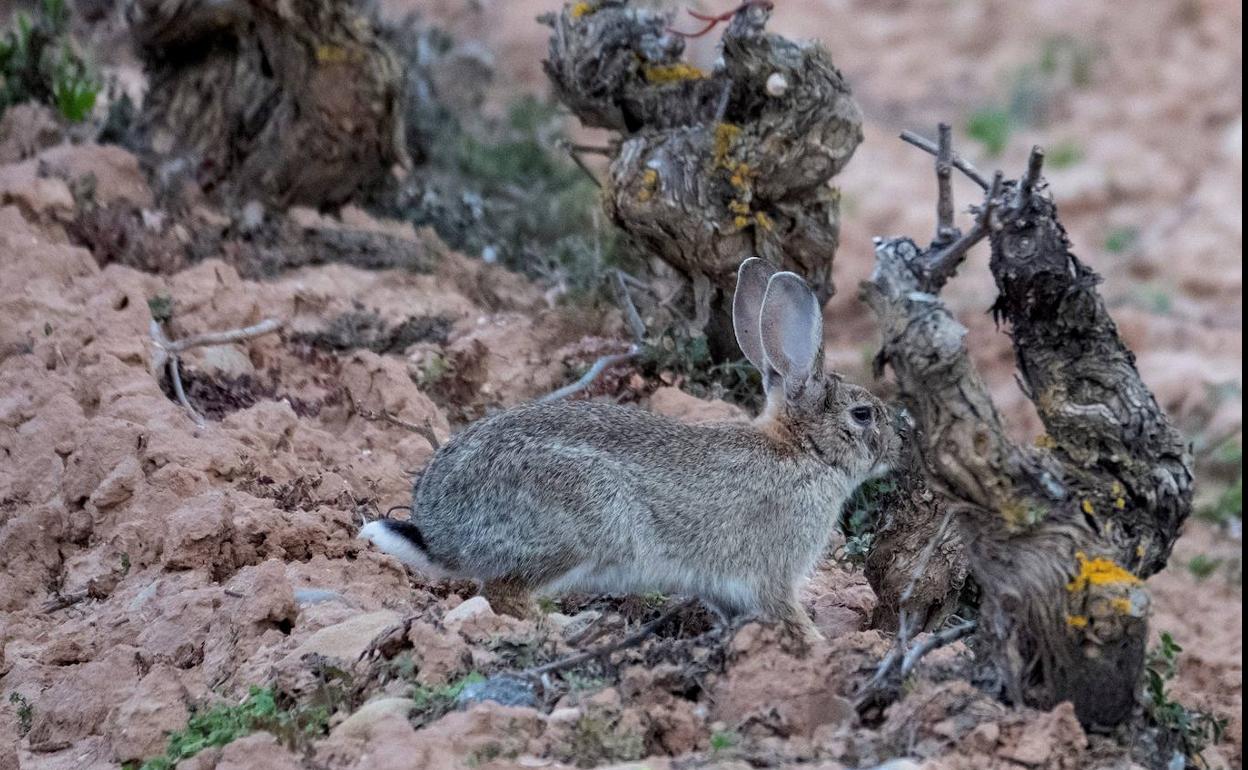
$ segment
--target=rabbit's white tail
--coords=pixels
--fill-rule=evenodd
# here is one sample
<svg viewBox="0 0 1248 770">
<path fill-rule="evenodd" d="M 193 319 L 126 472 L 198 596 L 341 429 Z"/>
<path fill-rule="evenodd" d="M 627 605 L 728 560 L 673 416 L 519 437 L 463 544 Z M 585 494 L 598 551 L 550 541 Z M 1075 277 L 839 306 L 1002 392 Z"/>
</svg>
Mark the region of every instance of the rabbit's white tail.
<svg viewBox="0 0 1248 770">
<path fill-rule="evenodd" d="M 428 555 L 424 536 L 416 525 L 405 521 L 390 519 L 380 519 L 366 524 L 358 533 L 359 538 L 370 541 L 382 552 L 395 557 L 408 566 L 430 577 L 437 579 L 447 576 L 446 571 L 433 564 Z"/>
</svg>

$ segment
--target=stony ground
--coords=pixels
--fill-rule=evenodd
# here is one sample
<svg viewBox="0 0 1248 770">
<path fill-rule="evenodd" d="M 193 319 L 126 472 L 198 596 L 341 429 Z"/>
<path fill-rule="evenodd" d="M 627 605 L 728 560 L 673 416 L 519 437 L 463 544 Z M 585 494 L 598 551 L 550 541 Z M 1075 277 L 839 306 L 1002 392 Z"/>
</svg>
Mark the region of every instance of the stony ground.
<svg viewBox="0 0 1248 770">
<path fill-rule="evenodd" d="M 115 147 L 42 147 L 30 116 L 0 133 L 0 769 L 133 767 L 169 751 L 167 733 L 181 731 L 183 748 L 209 731 L 243 723 L 260 731 L 183 761 L 179 768 L 431 768 L 759 766 L 868 767 L 903 756 L 926 768 L 1125 768 L 1124 736 L 1086 735 L 1065 706 L 1046 713 L 1006 708 L 957 678 L 965 649 L 942 649 L 888 711 L 858 717 L 849 699 L 890 643 L 866 625 L 875 599 L 861 576 L 829 559 L 811 581 L 805 600 L 829 641 L 801 655 L 760 626 L 716 633 L 700 610 L 683 611 L 638 649 L 504 693 L 513 706 L 473 702 L 496 678 L 621 635 L 661 613 L 663 598 L 573 597 L 548 605 L 539 623 L 496 616 L 468 585 L 425 584 L 353 538 L 361 521 L 406 502 L 411 478 L 454 427 L 487 411 L 549 392 L 598 355 L 620 349 L 612 323 L 546 302 L 542 286 L 446 248 L 434 235 L 350 209 L 335 218 L 297 210 L 262 224 L 267 239 L 225 237 L 222 213 L 204 204 L 164 213 L 134 158 Z M 1105 291 L 1146 378 L 1201 451 L 1202 500 L 1213 499 L 1229 479 L 1214 450 L 1239 435 L 1242 417 L 1241 10 L 1228 2 L 1151 3 L 1124 14 L 1116 4 L 778 2 L 777 30 L 825 39 L 856 89 L 869 119 L 866 142 L 842 178 L 846 223 L 829 328 L 829 361 L 863 383 L 875 330 L 852 289 L 870 268 L 871 234 L 926 234 L 931 226 L 931 165 L 891 135 L 1018 104 L 1000 159 L 960 130 L 958 140 L 981 166 L 1017 168 L 1031 142 L 1074 147 L 1049 177 L 1079 254 L 1106 277 Z M 1175 697 L 1230 718 L 1227 741 L 1205 753 L 1212 767 L 1241 766 L 1242 600 L 1239 528 L 1192 520 L 1167 571 L 1153 579 L 1155 625 L 1183 645 Z M 530 19 L 548 3 L 418 4 L 493 52 L 502 77 L 495 101 L 518 89 L 539 90 L 544 34 Z M 947 292 L 971 328 L 977 357 L 1020 437 L 1035 432 L 1035 417 L 1013 383 L 1009 345 L 985 314 L 993 289 L 980 252 Z M 184 356 L 188 396 L 207 417 L 202 428 L 172 399 L 166 377 L 149 369 L 153 315 L 172 339 L 281 317 L 284 329 L 243 343 L 197 348 Z M 345 236 L 377 238 L 405 269 L 369 269 L 303 257 Z M 683 419 L 740 416 L 736 408 L 645 382 L 643 406 Z M 115 261 L 119 239 L 141 239 L 149 259 L 138 266 Z M 197 263 L 160 260 L 202 240 L 213 248 Z M 390 0 L 387 13 L 409 9 L 412 0 Z"/>
</svg>

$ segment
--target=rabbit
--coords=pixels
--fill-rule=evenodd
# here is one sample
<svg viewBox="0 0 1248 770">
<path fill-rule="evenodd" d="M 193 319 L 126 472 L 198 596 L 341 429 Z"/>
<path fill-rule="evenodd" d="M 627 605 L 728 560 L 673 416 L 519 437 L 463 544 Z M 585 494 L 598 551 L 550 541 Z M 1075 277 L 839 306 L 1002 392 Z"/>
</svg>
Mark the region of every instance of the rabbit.
<svg viewBox="0 0 1248 770">
<path fill-rule="evenodd" d="M 861 483 L 884 472 L 896 456 L 899 440 L 883 403 L 866 390 L 822 370 L 822 309 L 812 289 L 798 276 L 754 257 L 741 264 L 733 304 L 734 331 L 745 357 L 762 373 L 767 407 L 752 424 L 685 424 L 635 408 L 583 401 L 526 404 L 477 421 L 440 448 L 414 488 L 411 519 L 371 521 L 359 533 L 381 550 L 434 577 L 476 578 L 495 610 L 520 616 L 531 613 L 531 592 L 639 593 L 656 591 L 699 598 L 723 618 L 754 618 L 778 623 L 806 640 L 820 637 L 798 599 L 798 590 L 825 551 L 846 500 Z"/>
</svg>

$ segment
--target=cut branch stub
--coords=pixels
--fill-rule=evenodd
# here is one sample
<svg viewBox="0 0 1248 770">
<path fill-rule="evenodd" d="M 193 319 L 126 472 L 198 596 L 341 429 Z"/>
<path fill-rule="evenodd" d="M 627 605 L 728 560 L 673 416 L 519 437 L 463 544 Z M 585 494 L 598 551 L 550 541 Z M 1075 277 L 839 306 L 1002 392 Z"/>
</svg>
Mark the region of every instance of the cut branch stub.
<svg viewBox="0 0 1248 770">
<path fill-rule="evenodd" d="M 880 359 L 894 369 L 903 397 L 919 422 L 924 463 L 933 485 L 948 497 L 983 595 L 980 627 L 1010 696 L 1043 708 L 1070 699 L 1084 723 L 1115 724 L 1130 716 L 1143 667 L 1149 600 L 1141 580 L 1162 567 L 1191 503 L 1191 456 L 1145 386 L 1096 289 L 1097 277 L 1072 254 L 1041 174 L 1043 154 L 1036 150 L 1021 181 L 993 182 L 975 225 L 992 242 L 991 268 L 1001 293 L 993 310 L 1009 323 L 1021 377 L 1048 430 L 1035 447 L 1012 443 L 965 346 L 965 331 L 936 296 L 952 271 L 934 270 L 947 246 L 937 243 L 924 250 L 906 238 L 877 242 L 877 268 L 862 294 L 880 320 L 884 341 Z"/>
<path fill-rule="evenodd" d="M 542 19 L 554 29 L 545 66 L 559 97 L 585 124 L 613 129 L 620 134 L 605 190 L 605 206 L 614 222 L 650 252 L 690 278 L 706 276 L 722 297 L 731 295 L 737 267 L 748 256 L 761 256 L 805 276 L 822 302 L 832 295 L 831 266 L 839 231 L 839 195 L 827 182 L 844 167 L 862 139 L 861 115 L 845 81 L 822 46 L 796 43 L 763 30 L 770 13 L 767 3 L 746 3 L 736 12 L 723 35 L 720 64 L 707 73 L 681 61 L 685 41 L 673 31 L 670 15 L 632 6 L 627 0 L 592 0 L 576 3 Z"/>
</svg>

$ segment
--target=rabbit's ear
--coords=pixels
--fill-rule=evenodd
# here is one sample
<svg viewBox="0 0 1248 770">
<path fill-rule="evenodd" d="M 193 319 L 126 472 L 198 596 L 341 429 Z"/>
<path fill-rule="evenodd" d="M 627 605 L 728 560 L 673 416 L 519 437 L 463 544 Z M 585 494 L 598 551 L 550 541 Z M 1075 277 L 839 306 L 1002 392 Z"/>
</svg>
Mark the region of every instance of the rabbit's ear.
<svg viewBox="0 0 1248 770">
<path fill-rule="evenodd" d="M 760 315 L 769 279 L 777 272 L 777 268 L 761 258 L 753 257 L 744 261 L 739 268 L 737 284 L 733 300 L 733 323 L 736 339 L 742 352 L 752 365 L 762 373 L 766 382 L 769 369 L 760 334 Z"/>
<path fill-rule="evenodd" d="M 800 394 L 812 377 L 821 374 L 822 360 L 822 311 L 816 295 L 798 275 L 790 272 L 777 272 L 768 282 L 761 313 L 761 341 L 768 363 L 783 377 L 786 395 L 791 397 Z"/>
</svg>

